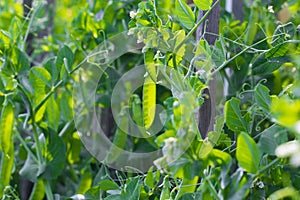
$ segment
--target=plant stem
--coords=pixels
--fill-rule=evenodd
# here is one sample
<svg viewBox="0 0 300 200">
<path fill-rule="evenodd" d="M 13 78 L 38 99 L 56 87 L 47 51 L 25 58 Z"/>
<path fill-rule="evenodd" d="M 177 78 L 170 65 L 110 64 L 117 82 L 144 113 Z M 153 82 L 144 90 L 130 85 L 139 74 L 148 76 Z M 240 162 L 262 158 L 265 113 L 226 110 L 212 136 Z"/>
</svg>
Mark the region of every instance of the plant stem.
<svg viewBox="0 0 300 200">
<path fill-rule="evenodd" d="M 54 199 L 53 196 L 50 184 L 48 180 L 44 180 L 45 192 L 46 192 L 47 200 L 53 200 Z"/>
<path fill-rule="evenodd" d="M 34 161 L 38 163 L 38 159 L 37 158 L 30 149 L 27 145 L 26 143 L 20 134 L 18 130 L 16 130 L 16 133 L 15 131 L 17 137 L 20 141 L 22 145 L 23 145 L 26 150 L 28 154 L 30 154 Z"/>
<path fill-rule="evenodd" d="M 262 169 L 259 171 L 259 175 L 260 174 L 267 170 L 272 166 L 278 162 L 279 160 L 279 158 L 277 158 L 275 159 L 267 165 Z"/>
</svg>

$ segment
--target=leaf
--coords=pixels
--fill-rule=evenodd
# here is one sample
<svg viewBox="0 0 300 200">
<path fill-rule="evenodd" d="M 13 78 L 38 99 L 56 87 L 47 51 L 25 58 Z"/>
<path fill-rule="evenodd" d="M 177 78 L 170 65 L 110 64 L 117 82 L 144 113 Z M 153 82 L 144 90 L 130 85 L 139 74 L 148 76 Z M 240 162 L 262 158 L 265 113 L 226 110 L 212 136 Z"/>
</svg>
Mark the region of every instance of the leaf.
<svg viewBox="0 0 300 200">
<path fill-rule="evenodd" d="M 3 107 L 0 122 L 0 146 L 2 151 L 6 154 L 9 152 L 13 145 L 12 138 L 13 129 L 14 119 L 14 112 L 13 107 L 11 103 L 9 103 Z"/>
<path fill-rule="evenodd" d="M 236 98 L 232 98 L 232 99 L 226 102 L 225 105 L 224 109 L 226 125 L 233 131 L 243 131 L 248 132 L 249 128 L 249 125 L 245 118 L 242 115 L 239 107 L 240 101 L 240 100 Z"/>
<path fill-rule="evenodd" d="M 91 187 L 92 183 L 92 176 L 91 169 L 88 167 L 84 169 L 81 175 L 82 176 L 81 178 L 77 192 L 77 194 L 83 194 Z"/>
<path fill-rule="evenodd" d="M 120 189 L 119 185 L 113 181 L 109 180 L 105 179 L 107 180 L 100 181 L 98 184 L 99 188 L 104 191 L 112 190 L 116 190 Z"/>
<path fill-rule="evenodd" d="M 40 84 L 44 87 L 44 86 L 48 86 L 50 89 L 52 86 L 50 80 L 51 82 L 51 76 L 49 72 L 44 68 L 40 67 L 33 67 L 32 69 L 31 67 L 30 74 L 30 80 L 37 79 L 35 80 L 39 80 Z M 35 89 L 35 85 L 33 85 L 33 89 Z M 39 91 L 33 91 L 36 92 L 41 92 Z"/>
<path fill-rule="evenodd" d="M 149 189 L 153 189 L 154 187 L 155 180 L 154 177 L 153 166 L 151 166 L 151 167 L 148 171 L 145 179 L 144 182 L 147 187 L 149 187 Z"/>
<path fill-rule="evenodd" d="M 259 84 L 255 87 L 254 94 L 254 98 L 258 105 L 264 109 L 264 111 L 267 111 L 267 113 L 270 109 L 271 103 L 271 99 L 269 94 L 270 90 L 265 86 L 261 84 Z"/>
<path fill-rule="evenodd" d="M 46 110 L 47 114 L 47 118 L 49 127 L 53 129 L 56 132 L 58 130 L 58 126 L 60 121 L 60 111 L 58 106 L 55 100 L 54 95 L 50 95 L 52 96 L 48 99 L 47 104 Z"/>
<path fill-rule="evenodd" d="M 68 73 L 69 72 L 72 70 L 72 66 L 74 62 L 74 55 L 72 51 L 68 46 L 64 46 L 63 49 L 62 47 L 58 53 L 56 64 L 56 67 L 61 70 L 60 73 L 61 73 L 61 77 L 64 77 L 65 73 L 65 69 Z M 62 68 L 62 65 L 64 65 L 64 68 Z"/>
<path fill-rule="evenodd" d="M 237 146 L 236 155 L 239 165 L 246 171 L 250 173 L 255 174 L 257 173 L 260 162 L 261 155 L 258 147 L 254 140 L 247 134 L 243 132 L 238 136 L 237 142 Z"/>
<path fill-rule="evenodd" d="M 122 194 L 123 199 L 139 199 L 142 185 L 140 184 L 139 183 L 139 177 L 135 178 L 128 183 L 125 187 L 124 194 Z"/>
<path fill-rule="evenodd" d="M 144 59 L 146 71 L 147 71 L 154 83 L 155 82 L 156 84 L 157 80 L 157 75 L 156 68 L 154 60 L 154 54 L 151 49 L 148 49 L 144 55 Z"/>
<path fill-rule="evenodd" d="M 63 140 L 57 135 L 53 133 L 51 135 L 50 133 L 46 143 L 44 152 L 43 152 L 45 159 L 44 157 L 45 165 L 45 169 L 41 177 L 49 180 L 57 178 L 61 173 L 63 171 L 66 159 L 66 146 Z"/>
<path fill-rule="evenodd" d="M 68 150 L 67 157 L 68 160 L 70 164 L 74 164 L 76 162 L 80 161 L 80 154 L 82 146 L 82 144 L 80 138 L 75 131 L 72 136 L 72 138 L 69 144 L 70 144 L 70 146 Z"/>
<path fill-rule="evenodd" d="M 258 56 L 251 65 L 252 67 L 252 74 L 254 75 L 258 75 L 269 74 L 274 71 L 278 69 L 282 64 L 290 61 L 290 59 L 286 56 L 272 57 L 268 58 L 266 57 L 266 53 L 263 53 Z"/>
<path fill-rule="evenodd" d="M 261 134 L 258 144 L 258 146 L 261 152 L 266 153 L 270 155 L 275 155 L 275 151 L 278 146 L 288 141 L 288 137 L 287 130 L 278 126 L 274 124 L 270 127 L 264 130 Z"/>
<path fill-rule="evenodd" d="M 277 45 L 293 38 L 295 33 L 295 27 L 293 23 L 291 22 L 288 23 L 283 25 L 279 25 L 274 32 L 272 39 L 271 45 L 274 46 L 276 46 Z"/>
<path fill-rule="evenodd" d="M 191 193 L 195 192 L 195 191 L 199 177 L 197 176 L 196 175 L 193 179 L 183 178 L 182 182 L 180 186 L 181 186 L 176 196 L 176 199 L 181 197 L 182 195 L 187 193 Z"/>
<path fill-rule="evenodd" d="M 204 10 L 209 10 L 212 3 L 212 0 L 193 0 L 196 6 L 201 10 L 206 11 Z"/>
<path fill-rule="evenodd" d="M 194 27 L 195 21 L 195 16 L 191 9 L 184 1 L 180 0 L 176 0 L 175 3 L 176 14 L 178 18 L 178 19 L 183 26 L 188 29 L 192 29 Z"/>
<path fill-rule="evenodd" d="M 148 74 L 145 78 L 145 81 L 143 87 L 143 108 L 144 124 L 146 129 L 149 129 L 151 126 L 153 122 L 155 117 L 156 103 L 156 83 L 151 79 L 149 75 Z"/>
<path fill-rule="evenodd" d="M 160 196 L 160 200 L 170 199 L 170 188 L 169 177 L 167 176 L 165 176 L 163 182 L 163 188 Z"/>
<path fill-rule="evenodd" d="M 12 57 L 13 57 L 12 61 L 14 65 L 15 70 L 17 73 L 28 70 L 30 68 L 30 64 L 25 54 L 20 49 L 16 48 L 14 48 Z"/>
</svg>

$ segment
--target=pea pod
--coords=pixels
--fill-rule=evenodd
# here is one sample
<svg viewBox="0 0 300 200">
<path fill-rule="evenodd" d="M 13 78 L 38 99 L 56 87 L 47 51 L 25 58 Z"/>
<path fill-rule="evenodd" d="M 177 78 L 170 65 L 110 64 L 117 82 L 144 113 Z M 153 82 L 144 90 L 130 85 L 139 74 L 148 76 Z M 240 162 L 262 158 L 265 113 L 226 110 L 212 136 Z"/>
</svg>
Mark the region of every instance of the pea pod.
<svg viewBox="0 0 300 200">
<path fill-rule="evenodd" d="M 253 42 L 255 38 L 257 31 L 258 28 L 257 25 L 259 18 L 259 10 L 256 5 L 253 5 L 251 10 L 249 19 L 247 31 L 245 41 L 247 45 L 251 45 Z"/>
<path fill-rule="evenodd" d="M 42 179 L 39 179 L 34 185 L 32 192 L 29 199 L 32 200 L 40 200 L 44 199 L 45 193 L 44 183 Z"/>
<path fill-rule="evenodd" d="M 155 116 L 156 95 L 156 84 L 151 78 L 148 74 L 145 79 L 144 85 L 143 88 L 143 106 L 144 124 L 146 129 L 148 130 L 151 126 L 154 120 Z"/>
<path fill-rule="evenodd" d="M 126 115 L 120 117 L 121 123 L 120 121 L 120 126 L 121 128 L 118 127 L 116 130 L 113 142 L 113 145 L 111 146 L 109 151 L 105 159 L 108 164 L 111 164 L 117 160 L 121 154 L 126 143 L 127 138 L 128 124 L 128 119 Z"/>
<path fill-rule="evenodd" d="M 0 180 L 0 197 L 4 196 L 3 195 L 4 188 L 10 184 L 11 173 L 13 168 L 14 162 L 14 146 L 12 145 L 10 145 L 10 147 L 9 151 L 5 154 L 4 153 L 2 154 L 1 163 Z"/>
<path fill-rule="evenodd" d="M 11 148 L 11 146 L 14 144 L 11 142 L 13 129 L 14 117 L 14 113 L 12 105 L 9 103 L 8 103 L 3 107 L 2 112 L 0 126 L 0 142 L 1 150 L 6 154 L 8 153 Z"/>
</svg>

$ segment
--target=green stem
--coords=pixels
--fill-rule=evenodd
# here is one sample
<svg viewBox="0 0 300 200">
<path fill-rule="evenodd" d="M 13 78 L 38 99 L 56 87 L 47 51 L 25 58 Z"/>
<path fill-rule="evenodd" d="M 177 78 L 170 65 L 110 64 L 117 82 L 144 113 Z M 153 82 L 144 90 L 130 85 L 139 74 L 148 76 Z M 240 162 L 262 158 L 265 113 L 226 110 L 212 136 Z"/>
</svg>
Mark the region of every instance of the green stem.
<svg viewBox="0 0 300 200">
<path fill-rule="evenodd" d="M 15 132 L 17 137 L 20 141 L 22 145 L 23 145 L 27 152 L 28 153 L 29 153 L 35 162 L 38 163 L 38 159 L 37 158 L 27 145 L 26 143 L 20 134 L 18 130 L 16 130 L 16 132 Z"/>
<path fill-rule="evenodd" d="M 275 159 L 267 165 L 262 169 L 259 171 L 259 175 L 260 174 L 267 170 L 279 161 L 279 158 L 277 158 Z"/>
<path fill-rule="evenodd" d="M 219 2 L 219 0 L 216 0 L 215 2 L 211 7 L 204 15 L 196 24 L 190 31 L 187 35 L 187 38 L 193 35 L 193 34 L 197 29 L 204 21 L 212 11 L 217 5 Z"/>
<path fill-rule="evenodd" d="M 29 111 L 31 115 L 32 121 L 32 125 L 34 137 L 34 139 L 36 143 L 36 147 L 38 163 L 40 166 L 42 163 L 42 153 L 41 146 L 39 140 L 39 136 L 38 136 L 36 124 L 35 119 L 35 113 L 33 109 L 30 101 L 24 90 L 21 85 L 22 84 L 18 84 L 18 87 L 19 89 L 23 94 L 26 99 L 26 101 L 29 107 Z"/>
<path fill-rule="evenodd" d="M 204 21 L 212 11 L 217 5 L 219 2 L 219 0 L 216 0 L 216 1 L 212 6 L 204 15 L 194 26 L 188 33 L 184 40 L 180 43 L 176 47 L 174 52 L 177 52 L 180 47 L 192 36 L 197 29 Z"/>
<path fill-rule="evenodd" d="M 50 184 L 48 180 L 44 180 L 44 185 L 47 198 L 47 200 L 53 200 L 54 199 L 53 196 Z"/>
</svg>

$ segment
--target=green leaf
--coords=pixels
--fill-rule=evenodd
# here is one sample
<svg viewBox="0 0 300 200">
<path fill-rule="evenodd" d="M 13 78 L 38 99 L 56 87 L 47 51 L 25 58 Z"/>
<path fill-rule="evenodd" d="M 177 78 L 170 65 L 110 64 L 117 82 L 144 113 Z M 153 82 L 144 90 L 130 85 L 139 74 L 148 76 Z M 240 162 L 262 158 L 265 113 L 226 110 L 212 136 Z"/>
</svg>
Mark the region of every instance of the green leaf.
<svg viewBox="0 0 300 200">
<path fill-rule="evenodd" d="M 193 179 L 183 178 L 182 182 L 180 186 L 181 186 L 176 196 L 176 199 L 181 197 L 182 195 L 187 193 L 191 193 L 195 192 L 195 191 L 199 177 L 197 176 L 196 175 Z"/>
<path fill-rule="evenodd" d="M 12 60 L 15 70 L 17 73 L 28 70 L 30 68 L 30 64 L 24 52 L 23 52 L 19 49 L 18 48 L 14 48 L 12 56 L 13 58 Z"/>
<path fill-rule="evenodd" d="M 123 199 L 139 199 L 142 185 L 140 184 L 139 183 L 139 177 L 135 178 L 128 183 L 125 187 L 124 194 L 122 194 Z"/>
<path fill-rule="evenodd" d="M 38 82 L 33 82 L 33 84 L 37 83 L 41 85 L 39 86 L 33 85 L 33 89 L 37 88 L 38 90 L 41 86 L 42 87 L 48 86 L 50 88 L 52 87 L 51 82 L 51 76 L 49 72 L 44 68 L 40 67 L 35 67 L 31 68 L 29 76 L 31 81 L 34 79 L 40 81 Z M 42 92 L 40 91 L 36 91 L 36 90 L 33 92 Z"/>
<path fill-rule="evenodd" d="M 224 109 L 226 125 L 233 131 L 243 131 L 248 132 L 249 128 L 249 122 L 247 122 L 245 118 L 242 116 L 239 105 L 240 104 L 240 100 L 236 98 L 232 98 L 232 99 L 226 102 L 225 105 Z"/>
<path fill-rule="evenodd" d="M 14 112 L 13 107 L 11 103 L 9 103 L 3 107 L 0 122 L 0 146 L 2 151 L 6 154 L 9 152 L 13 145 L 12 138 L 13 129 L 14 119 Z"/>
<path fill-rule="evenodd" d="M 43 153 L 45 162 L 44 164 L 45 169 L 41 177 L 49 180 L 57 178 L 61 173 L 63 171 L 66 159 L 66 145 L 63 140 L 59 136 L 54 133 L 50 134 L 49 133 L 49 137 L 47 137 L 45 148 Z"/>
<path fill-rule="evenodd" d="M 269 74 L 274 71 L 278 69 L 282 64 L 288 62 L 290 59 L 286 56 L 273 57 L 267 58 L 266 53 L 263 53 L 258 56 L 251 65 L 252 67 L 252 74 L 254 75 L 258 75 Z"/>
<path fill-rule="evenodd" d="M 201 10 L 206 11 L 204 10 L 209 10 L 212 3 L 212 0 L 193 0 L 196 6 Z"/>
<path fill-rule="evenodd" d="M 155 179 L 153 169 L 153 165 L 148 171 L 146 177 L 144 181 L 146 186 L 150 188 L 151 189 L 155 188 L 154 187 Z"/>
<path fill-rule="evenodd" d="M 270 155 L 275 155 L 275 151 L 278 146 L 288 141 L 288 137 L 287 130 L 278 126 L 274 124 L 270 127 L 264 130 L 261 134 L 258 144 L 258 146 L 261 152 L 266 153 Z"/>
<path fill-rule="evenodd" d="M 65 73 L 65 69 L 64 71 L 65 68 L 67 72 L 69 72 L 71 71 L 73 67 L 72 66 L 74 62 L 74 55 L 72 51 L 68 46 L 64 46 L 63 49 L 62 47 L 58 53 L 56 64 L 57 68 L 61 70 L 61 77 L 64 77 Z M 61 66 L 64 65 L 64 68 Z"/>
<path fill-rule="evenodd" d="M 155 117 L 156 103 L 156 84 L 151 78 L 148 74 L 145 78 L 145 81 L 143 87 L 143 106 L 144 124 L 146 129 L 149 129 L 151 126 L 153 122 Z"/>
<path fill-rule="evenodd" d="M 274 32 L 272 39 L 272 46 L 275 46 L 284 42 L 285 41 L 293 39 L 295 32 L 295 28 L 294 24 L 290 22 L 290 23 L 285 24 L 283 25 L 279 25 Z"/>
<path fill-rule="evenodd" d="M 195 16 L 191 9 L 184 1 L 180 0 L 176 0 L 175 3 L 176 14 L 178 18 L 178 19 L 183 26 L 188 29 L 192 29 L 194 27 L 195 23 Z"/>
<path fill-rule="evenodd" d="M 67 155 L 68 162 L 71 164 L 75 164 L 73 163 L 80 161 L 80 154 L 82 146 L 82 144 L 80 138 L 76 132 L 74 132 L 72 136 L 72 138 L 69 144 L 70 144 L 70 145 Z"/>
<path fill-rule="evenodd" d="M 113 182 L 115 181 L 107 180 L 108 179 L 104 180 L 103 180 L 98 183 L 99 188 L 104 191 L 112 190 L 116 190 L 120 189 L 120 188 L 117 183 Z"/>
<path fill-rule="evenodd" d="M 258 104 L 264 110 L 268 112 L 270 108 L 271 104 L 271 98 L 269 94 L 270 90 L 265 86 L 261 84 L 259 84 L 255 87 L 254 94 L 254 98 L 255 100 Z"/>
<path fill-rule="evenodd" d="M 57 131 L 60 120 L 60 111 L 58 106 L 55 100 L 54 95 L 50 95 L 52 96 L 48 99 L 47 104 L 46 110 L 47 114 L 47 118 L 49 127 L 53 129 L 55 132 Z"/>
<path fill-rule="evenodd" d="M 257 173 L 260 162 L 261 155 L 258 147 L 254 140 L 246 133 L 242 132 L 238 137 L 237 142 L 237 146 L 236 155 L 239 165 L 246 171 L 250 173 L 255 174 Z"/>
<path fill-rule="evenodd" d="M 170 188 L 169 177 L 167 176 L 165 176 L 163 182 L 163 188 L 160 196 L 160 200 L 170 199 Z"/>
<path fill-rule="evenodd" d="M 83 194 L 91 187 L 92 183 L 92 175 L 91 170 L 88 166 L 87 168 L 85 168 L 81 174 L 81 176 L 82 176 L 80 181 L 78 191 L 77 189 L 77 194 Z"/>
</svg>

